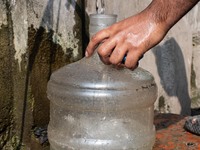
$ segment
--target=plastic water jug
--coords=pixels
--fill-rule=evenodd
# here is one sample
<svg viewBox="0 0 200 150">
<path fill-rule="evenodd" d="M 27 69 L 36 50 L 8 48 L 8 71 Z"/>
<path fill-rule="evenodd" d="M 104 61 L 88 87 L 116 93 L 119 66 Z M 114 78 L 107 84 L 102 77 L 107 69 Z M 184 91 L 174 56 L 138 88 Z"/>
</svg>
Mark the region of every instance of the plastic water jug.
<svg viewBox="0 0 200 150">
<path fill-rule="evenodd" d="M 157 95 L 157 88 L 152 75 L 148 72 L 141 68 L 138 68 L 133 71 L 125 68 L 116 69 L 111 65 L 108 66 L 103 64 L 99 59 L 98 55 L 96 53 L 90 58 L 84 58 L 77 62 L 65 66 L 53 73 L 48 83 L 47 94 L 50 101 L 50 121 L 48 127 L 48 136 L 51 147 L 51 150 L 151 150 L 154 144 L 155 138 L 155 129 L 153 124 L 154 112 L 154 105 Z M 95 14 L 90 16 L 90 35 L 112 24 L 116 21 L 116 16 L 114 15 Z"/>
</svg>

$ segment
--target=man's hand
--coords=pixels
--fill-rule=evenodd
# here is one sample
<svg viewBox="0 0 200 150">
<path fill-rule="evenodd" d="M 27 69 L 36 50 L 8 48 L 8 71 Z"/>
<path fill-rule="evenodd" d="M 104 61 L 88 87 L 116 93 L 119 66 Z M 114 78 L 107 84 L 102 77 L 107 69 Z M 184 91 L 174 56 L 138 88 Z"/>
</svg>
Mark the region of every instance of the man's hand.
<svg viewBox="0 0 200 150">
<path fill-rule="evenodd" d="M 175 0 L 177 1 L 171 0 L 168 1 L 164 0 L 154 0 L 145 10 L 138 14 L 134 16 L 130 17 L 111 26 L 99 32 L 92 37 L 90 42 L 86 50 L 86 58 L 92 55 L 96 47 L 101 44 L 98 48 L 98 53 L 102 61 L 106 64 L 112 64 L 118 66 L 124 66 L 130 69 L 136 69 L 138 62 L 145 52 L 146 52 L 160 42 L 164 37 L 170 28 L 185 14 L 200 0 Z M 122 64 L 122 60 L 126 55 L 126 60 L 124 64 Z M 178 6 L 180 8 L 175 8 Z"/>
<path fill-rule="evenodd" d="M 124 65 L 128 68 L 133 69 L 137 67 L 137 64 L 139 60 L 145 52 L 161 41 L 165 34 L 165 33 L 158 23 L 157 24 L 150 19 L 146 13 L 141 13 L 141 14 L 128 18 L 127 19 L 117 23 L 99 32 L 91 38 L 91 40 L 86 50 L 86 56 L 91 56 L 94 51 L 96 46 L 101 43 L 101 44 L 98 48 L 98 55 L 99 53 L 101 59 L 105 64 Z M 126 60 L 124 64 L 121 63 L 125 54 L 126 56 Z"/>
</svg>

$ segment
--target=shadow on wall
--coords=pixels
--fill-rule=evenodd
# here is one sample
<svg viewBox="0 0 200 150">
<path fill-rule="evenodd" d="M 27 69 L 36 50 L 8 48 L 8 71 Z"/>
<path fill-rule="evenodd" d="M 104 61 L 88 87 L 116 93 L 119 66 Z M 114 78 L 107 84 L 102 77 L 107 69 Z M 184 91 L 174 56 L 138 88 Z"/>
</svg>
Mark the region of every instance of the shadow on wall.
<svg viewBox="0 0 200 150">
<path fill-rule="evenodd" d="M 40 28 L 36 30 L 32 27 L 29 28 L 28 50 L 29 56 L 27 67 L 25 86 L 24 98 L 23 103 L 22 118 L 19 144 L 17 149 L 21 148 L 23 142 L 27 136 L 25 131 L 26 129 L 26 115 L 28 99 L 30 84 L 31 86 L 31 94 L 33 94 L 35 100 L 34 101 L 33 117 L 34 125 L 42 126 L 46 126 L 49 121 L 49 100 L 47 99 L 46 92 L 47 83 L 53 70 L 57 69 L 71 62 L 70 59 L 72 57 L 72 53 L 73 49 L 67 49 L 68 55 L 65 55 L 63 50 L 61 46 L 54 43 L 52 39 L 53 34 L 58 32 L 61 12 L 60 14 L 61 6 L 61 0 L 55 1 L 57 0 L 48 0 L 47 4 L 40 22 Z M 85 12 L 80 8 L 84 8 L 84 4 L 82 0 L 78 1 L 72 0 L 65 0 L 65 7 L 68 11 L 70 6 L 74 8 L 76 12 L 74 17 L 85 18 Z M 57 3 L 58 7 L 56 19 L 54 17 L 54 4 Z M 76 30 L 75 28 L 80 27 L 80 24 L 76 23 L 73 28 Z M 85 33 L 84 29 L 82 25 L 82 32 Z M 28 1 L 30 7 L 32 1 Z M 53 27 L 55 24 L 55 31 L 53 31 Z M 46 27 L 48 31 L 46 31 L 44 27 Z M 81 23 L 84 24 L 84 19 Z M 82 4 L 80 7 L 78 3 Z M 74 18 L 75 21 L 78 18 Z"/>
<path fill-rule="evenodd" d="M 186 72 L 184 59 L 181 48 L 180 47 L 174 38 L 169 38 L 161 45 L 156 46 L 156 47 L 152 50 L 155 56 L 156 60 L 157 68 L 160 79 L 161 84 L 166 93 L 170 98 L 169 98 L 168 102 L 161 96 L 159 100 L 159 106 L 162 107 L 164 106 L 169 112 L 175 113 L 179 113 L 183 115 L 190 115 L 190 107 L 191 103 L 188 91 L 188 85 Z M 168 105 L 166 106 L 163 105 Z"/>
<path fill-rule="evenodd" d="M 35 94 L 33 91 L 34 91 L 34 84 L 39 84 L 35 88 L 39 88 L 39 91 L 41 91 L 41 87 L 39 83 L 41 78 L 37 79 L 33 74 L 34 69 L 37 59 L 39 52 L 40 46 L 41 46 L 44 39 L 45 29 L 41 26 L 45 24 L 49 31 L 51 31 L 51 27 L 53 26 L 53 0 L 49 0 L 49 2 L 48 2 L 40 24 L 40 28 L 33 34 L 35 34 L 33 39 L 30 39 L 30 36 L 33 36 L 31 35 L 27 35 L 29 36 L 28 47 L 28 60 L 26 76 L 25 85 L 25 90 L 24 94 L 22 118 L 20 134 L 20 139 L 19 143 L 17 147 L 17 150 L 20 150 L 22 146 L 22 144 L 25 140 L 26 136 L 26 120 L 27 104 L 29 92 L 28 90 L 29 88 L 29 84 L 32 84 L 32 90 L 34 96 Z M 50 47 L 51 54 L 50 57 L 50 63 L 51 61 L 55 55 L 56 51 L 56 46 L 55 48 L 52 44 Z M 51 34 L 46 35 L 50 37 L 52 36 L 52 32 L 48 32 Z M 36 91 L 37 95 L 40 95 L 40 93 Z M 52 69 L 49 69 L 49 75 L 51 71 L 51 70 Z M 49 67 L 49 68 L 51 68 L 51 62 Z M 29 30 L 33 28 L 32 26 Z M 35 105 L 37 105 L 37 100 L 36 103 Z M 38 98 L 37 96 L 34 98 Z M 45 22 L 42 21 L 46 20 L 45 21 Z M 45 76 L 44 74 L 43 78 Z M 29 34 L 30 34 L 30 31 L 29 32 Z"/>
</svg>

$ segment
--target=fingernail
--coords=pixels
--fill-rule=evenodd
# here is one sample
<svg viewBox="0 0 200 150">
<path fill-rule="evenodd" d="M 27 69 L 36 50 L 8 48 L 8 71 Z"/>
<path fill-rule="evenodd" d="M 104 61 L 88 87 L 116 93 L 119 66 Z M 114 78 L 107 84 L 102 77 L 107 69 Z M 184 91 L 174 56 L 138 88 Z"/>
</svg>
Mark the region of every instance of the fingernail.
<svg viewBox="0 0 200 150">
<path fill-rule="evenodd" d="M 88 56 L 88 52 L 86 50 L 85 55 L 87 58 Z"/>
</svg>

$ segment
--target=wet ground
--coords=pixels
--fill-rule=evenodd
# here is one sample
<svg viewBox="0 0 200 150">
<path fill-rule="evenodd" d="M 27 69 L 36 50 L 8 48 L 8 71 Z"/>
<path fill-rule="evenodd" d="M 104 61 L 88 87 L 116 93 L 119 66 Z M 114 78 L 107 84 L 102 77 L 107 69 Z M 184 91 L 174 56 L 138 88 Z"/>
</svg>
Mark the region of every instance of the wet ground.
<svg viewBox="0 0 200 150">
<path fill-rule="evenodd" d="M 184 128 L 185 121 L 187 117 L 181 116 L 182 115 L 170 114 L 157 114 L 155 117 L 155 121 L 154 123 L 156 127 L 156 142 L 154 146 L 153 150 L 200 150 L 200 136 L 195 135 L 190 133 L 191 132 L 187 132 Z"/>
</svg>

